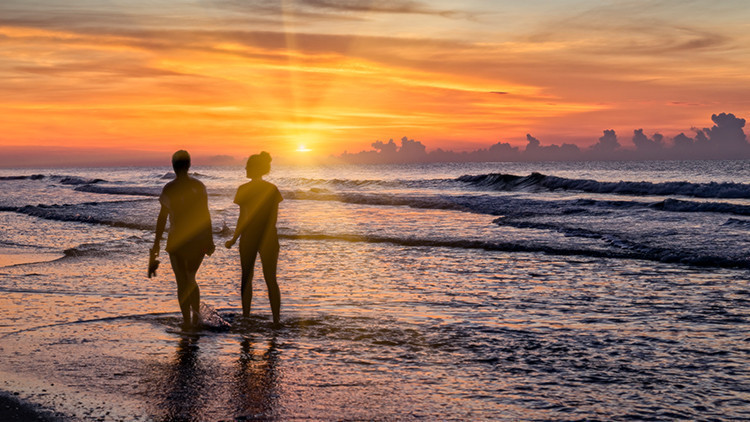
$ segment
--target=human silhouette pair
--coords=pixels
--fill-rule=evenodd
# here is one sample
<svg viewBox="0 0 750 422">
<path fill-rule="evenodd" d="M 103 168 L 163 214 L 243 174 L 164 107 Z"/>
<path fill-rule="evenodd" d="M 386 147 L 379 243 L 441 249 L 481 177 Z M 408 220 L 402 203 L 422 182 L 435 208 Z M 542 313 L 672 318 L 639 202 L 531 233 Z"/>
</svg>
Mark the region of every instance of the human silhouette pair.
<svg viewBox="0 0 750 422">
<path fill-rule="evenodd" d="M 154 244 L 150 251 L 148 277 L 153 277 L 159 264 L 158 258 L 161 240 L 168 219 L 170 223 L 166 247 L 177 283 L 178 302 L 183 316 L 183 328 L 190 329 L 200 325 L 200 290 L 196 281 L 196 274 L 205 256 L 214 254 L 215 248 L 205 185 L 187 173 L 191 164 L 190 156 L 184 149 L 174 153 L 172 160 L 175 178 L 165 185 L 159 198 L 161 207 L 157 220 Z M 279 203 L 283 200 L 277 187 L 261 178 L 270 171 L 271 156 L 266 152 L 250 156 L 247 162 L 246 175 L 251 180 L 238 188 L 234 201 L 240 208 L 239 216 L 233 237 L 224 244 L 229 249 L 239 240 L 240 261 L 242 270 L 241 283 L 241 296 L 243 317 L 249 316 L 252 297 L 252 281 L 256 256 L 260 254 L 264 277 L 269 293 L 274 325 L 280 325 L 280 293 L 276 276 L 279 248 L 276 224 Z"/>
</svg>

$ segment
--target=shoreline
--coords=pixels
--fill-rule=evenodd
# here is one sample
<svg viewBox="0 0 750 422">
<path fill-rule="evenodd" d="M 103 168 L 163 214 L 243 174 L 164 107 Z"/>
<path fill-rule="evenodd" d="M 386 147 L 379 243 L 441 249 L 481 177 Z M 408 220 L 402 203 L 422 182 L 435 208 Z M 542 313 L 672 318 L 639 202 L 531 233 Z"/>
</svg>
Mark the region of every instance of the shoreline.
<svg viewBox="0 0 750 422">
<path fill-rule="evenodd" d="M 40 252 L 37 248 L 23 247 L 13 247 L 5 245 L 0 247 L 0 268 L 10 267 L 19 265 L 30 264 L 35 264 L 54 261 L 65 256 L 63 253 L 57 252 Z"/>
</svg>

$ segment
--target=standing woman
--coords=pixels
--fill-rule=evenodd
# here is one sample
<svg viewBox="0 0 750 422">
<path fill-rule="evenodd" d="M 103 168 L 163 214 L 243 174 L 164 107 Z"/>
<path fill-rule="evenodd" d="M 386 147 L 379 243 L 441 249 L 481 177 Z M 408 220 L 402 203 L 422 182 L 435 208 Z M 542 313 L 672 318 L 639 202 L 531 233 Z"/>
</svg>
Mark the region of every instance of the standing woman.
<svg viewBox="0 0 750 422">
<path fill-rule="evenodd" d="M 234 201 L 240 208 L 239 218 L 232 239 L 226 242 L 225 246 L 230 249 L 240 237 L 239 249 L 242 269 L 241 290 L 243 317 L 249 316 L 252 297 L 252 281 L 256 256 L 260 254 L 264 278 L 267 286 L 273 317 L 274 326 L 280 323 L 280 293 L 276 276 L 279 251 L 279 244 L 276 227 L 279 204 L 283 199 L 277 187 L 271 183 L 262 180 L 262 176 L 270 172 L 271 155 L 264 151 L 249 157 L 246 167 L 246 176 L 252 180 L 240 186 L 237 191 Z"/>
</svg>

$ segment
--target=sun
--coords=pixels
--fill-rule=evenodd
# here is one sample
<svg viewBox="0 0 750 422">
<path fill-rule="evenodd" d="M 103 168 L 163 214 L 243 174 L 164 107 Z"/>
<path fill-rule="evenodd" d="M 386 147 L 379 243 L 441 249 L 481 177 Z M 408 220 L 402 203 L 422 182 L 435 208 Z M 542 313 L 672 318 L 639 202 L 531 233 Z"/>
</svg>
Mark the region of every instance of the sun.
<svg viewBox="0 0 750 422">
<path fill-rule="evenodd" d="M 297 149 L 296 148 L 296 152 L 304 153 L 309 152 L 313 151 L 312 150 L 308 148 L 304 145 L 299 145 Z"/>
</svg>

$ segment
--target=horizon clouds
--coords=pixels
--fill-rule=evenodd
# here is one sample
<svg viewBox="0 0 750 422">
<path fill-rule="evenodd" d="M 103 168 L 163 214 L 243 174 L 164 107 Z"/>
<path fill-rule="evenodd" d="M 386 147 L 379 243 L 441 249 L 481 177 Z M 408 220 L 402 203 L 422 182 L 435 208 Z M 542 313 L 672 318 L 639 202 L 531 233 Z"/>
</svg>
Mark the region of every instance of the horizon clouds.
<svg viewBox="0 0 750 422">
<path fill-rule="evenodd" d="M 585 149 L 570 143 L 543 145 L 541 141 L 530 134 L 526 134 L 527 144 L 523 150 L 506 142 L 498 142 L 487 148 L 482 148 L 472 151 L 456 152 L 439 148 L 429 152 L 423 143 L 403 136 L 400 147 L 391 138 L 388 142 L 376 141 L 372 143 L 373 150 L 350 153 L 346 151 L 334 158 L 350 163 L 361 164 L 395 163 L 457 162 L 532 161 L 653 160 L 741 159 L 750 159 L 750 144 L 744 131 L 746 120 L 729 113 L 721 113 L 710 116 L 714 124 L 711 128 L 691 128 L 695 133 L 693 138 L 682 132 L 670 139 L 657 132 L 649 138 L 642 128 L 634 129 L 631 141 L 634 148 L 627 148 L 622 145 L 615 130 L 606 129 L 596 143 Z"/>
</svg>

